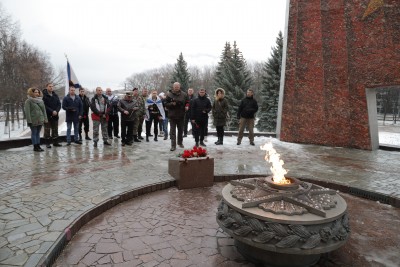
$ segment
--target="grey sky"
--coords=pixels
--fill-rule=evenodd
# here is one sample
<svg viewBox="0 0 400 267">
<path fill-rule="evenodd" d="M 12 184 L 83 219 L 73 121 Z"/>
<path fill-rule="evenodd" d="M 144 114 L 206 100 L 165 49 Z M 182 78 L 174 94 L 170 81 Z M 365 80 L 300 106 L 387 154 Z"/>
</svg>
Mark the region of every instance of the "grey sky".
<svg viewBox="0 0 400 267">
<path fill-rule="evenodd" d="M 69 60 L 81 84 L 89 89 L 97 86 L 118 88 L 127 77 L 134 73 L 160 67 L 166 64 L 174 64 L 181 51 L 189 66 L 196 65 L 200 67 L 217 63 L 226 41 L 233 43 L 236 39 L 239 48 L 247 61 L 267 61 L 279 31 L 284 32 L 286 0 L 149 0 L 143 1 L 121 0 L 1 0 L 3 7 L 15 20 L 20 22 L 23 39 L 51 55 L 51 61 L 56 68 L 66 65 L 64 53 L 68 55 Z"/>
</svg>

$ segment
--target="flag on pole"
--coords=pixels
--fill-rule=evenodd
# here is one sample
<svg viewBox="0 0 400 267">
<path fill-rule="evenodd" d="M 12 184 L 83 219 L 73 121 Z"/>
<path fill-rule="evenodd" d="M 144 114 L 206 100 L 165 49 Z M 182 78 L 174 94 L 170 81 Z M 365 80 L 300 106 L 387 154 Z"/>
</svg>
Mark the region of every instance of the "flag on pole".
<svg viewBox="0 0 400 267">
<path fill-rule="evenodd" d="M 81 86 L 70 64 L 67 58 L 67 82 L 65 91 L 65 95 L 67 95 L 69 92 L 69 86 L 72 85 L 76 88 L 80 88 Z"/>
</svg>

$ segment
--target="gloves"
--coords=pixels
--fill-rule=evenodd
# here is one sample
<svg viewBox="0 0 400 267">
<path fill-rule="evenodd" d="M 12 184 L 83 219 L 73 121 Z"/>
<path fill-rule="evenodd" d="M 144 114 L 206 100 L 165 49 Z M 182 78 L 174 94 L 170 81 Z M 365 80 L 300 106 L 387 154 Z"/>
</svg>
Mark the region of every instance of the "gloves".
<svg viewBox="0 0 400 267">
<path fill-rule="evenodd" d="M 32 125 L 32 123 L 28 123 L 28 127 L 31 127 Z"/>
</svg>

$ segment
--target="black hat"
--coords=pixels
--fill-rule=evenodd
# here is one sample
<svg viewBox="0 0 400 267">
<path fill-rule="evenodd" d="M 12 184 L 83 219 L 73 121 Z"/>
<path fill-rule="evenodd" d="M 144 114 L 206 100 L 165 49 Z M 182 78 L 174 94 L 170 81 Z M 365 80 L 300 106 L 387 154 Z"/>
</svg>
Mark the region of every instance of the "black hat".
<svg viewBox="0 0 400 267">
<path fill-rule="evenodd" d="M 132 92 L 126 92 L 126 96 L 133 96 Z"/>
<path fill-rule="evenodd" d="M 139 89 L 135 87 L 135 89 L 134 87 L 132 91 L 138 90 Z"/>
</svg>

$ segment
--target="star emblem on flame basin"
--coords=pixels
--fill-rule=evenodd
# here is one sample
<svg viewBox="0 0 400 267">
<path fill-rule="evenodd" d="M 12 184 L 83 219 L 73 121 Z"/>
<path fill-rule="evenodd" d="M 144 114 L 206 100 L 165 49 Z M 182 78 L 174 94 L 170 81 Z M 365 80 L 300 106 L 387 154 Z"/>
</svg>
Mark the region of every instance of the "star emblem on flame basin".
<svg viewBox="0 0 400 267">
<path fill-rule="evenodd" d="M 369 4 L 368 4 L 367 8 L 364 13 L 362 18 L 363 20 L 369 16 L 373 13 L 378 10 L 384 6 L 384 0 L 370 0 Z"/>
<path fill-rule="evenodd" d="M 281 190 L 265 186 L 259 181 L 263 179 L 248 179 L 244 180 L 237 180 L 229 182 L 236 187 L 231 191 L 232 197 L 233 197 L 243 202 L 242 208 L 246 208 L 257 207 L 267 212 L 271 212 L 275 214 L 292 215 L 299 215 L 309 213 L 317 215 L 322 217 L 326 217 L 326 211 L 335 207 L 337 203 L 333 196 L 337 193 L 333 190 L 329 189 L 305 182 L 301 182 L 297 190 Z"/>
</svg>

